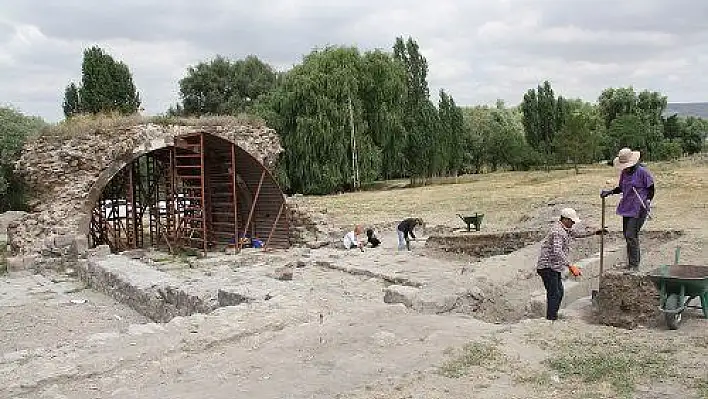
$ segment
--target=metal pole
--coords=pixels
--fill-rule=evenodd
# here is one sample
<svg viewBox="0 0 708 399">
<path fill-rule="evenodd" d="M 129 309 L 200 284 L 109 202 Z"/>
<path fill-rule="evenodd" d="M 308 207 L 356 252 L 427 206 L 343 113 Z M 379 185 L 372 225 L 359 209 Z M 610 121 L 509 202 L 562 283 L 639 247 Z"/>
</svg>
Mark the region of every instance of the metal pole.
<svg viewBox="0 0 708 399">
<path fill-rule="evenodd" d="M 202 204 L 201 208 L 203 243 L 203 247 L 204 255 L 206 256 L 208 248 L 208 235 L 209 233 L 207 225 L 207 196 L 205 184 L 205 161 L 204 134 L 203 131 L 200 135 L 200 170 L 201 192 L 201 198 Z"/>
<path fill-rule="evenodd" d="M 255 208 L 259 195 L 261 188 L 265 175 L 265 168 L 262 172 L 260 179 L 252 204 L 247 221 L 244 227 L 244 237 L 248 231 L 248 226 L 250 225 Z M 241 250 L 241 241 L 239 238 L 238 243 L 239 241 L 238 249 Z"/>
<path fill-rule="evenodd" d="M 268 238 L 263 247 L 264 252 L 265 251 L 270 241 L 278 223 L 282 213 L 285 205 L 285 201 L 284 200 L 281 204 L 279 211 L 270 231 Z"/>
<path fill-rule="evenodd" d="M 232 191 L 234 210 L 234 231 L 235 235 L 234 240 L 234 248 L 238 248 L 239 237 L 238 236 L 239 231 L 238 220 L 238 210 L 237 187 L 236 189 L 237 182 L 236 178 L 237 174 L 236 167 L 236 145 L 232 143 L 231 152 L 231 161 L 232 175 L 230 178 L 232 187 Z"/>
</svg>

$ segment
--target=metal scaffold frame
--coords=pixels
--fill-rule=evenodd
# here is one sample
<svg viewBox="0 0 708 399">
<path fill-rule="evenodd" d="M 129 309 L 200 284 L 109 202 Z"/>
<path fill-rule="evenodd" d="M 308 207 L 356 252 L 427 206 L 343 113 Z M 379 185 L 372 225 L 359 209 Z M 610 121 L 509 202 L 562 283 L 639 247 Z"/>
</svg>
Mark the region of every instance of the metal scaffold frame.
<svg viewBox="0 0 708 399">
<path fill-rule="evenodd" d="M 257 241 L 263 247 L 289 247 L 288 228 L 284 197 L 277 184 L 265 167 L 236 145 L 214 136 L 199 133 L 175 138 L 175 145 L 150 152 L 135 159 L 115 175 L 104 188 L 93 209 L 89 229 L 89 241 L 92 246 L 107 244 L 113 253 L 135 248 L 153 247 L 166 250 L 172 253 L 189 248 L 204 253 L 232 246 L 237 253 L 245 246 L 252 246 Z"/>
</svg>

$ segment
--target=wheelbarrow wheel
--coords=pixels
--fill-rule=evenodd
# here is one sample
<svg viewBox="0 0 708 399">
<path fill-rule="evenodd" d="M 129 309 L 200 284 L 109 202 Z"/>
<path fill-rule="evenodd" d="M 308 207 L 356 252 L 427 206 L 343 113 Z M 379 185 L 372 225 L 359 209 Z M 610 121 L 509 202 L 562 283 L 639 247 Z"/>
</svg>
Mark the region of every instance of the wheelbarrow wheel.
<svg viewBox="0 0 708 399">
<path fill-rule="evenodd" d="M 682 317 L 681 312 L 665 312 L 664 314 L 667 325 L 669 329 L 673 330 L 677 330 L 681 321 Z M 674 311 L 678 309 L 681 305 L 681 301 L 678 294 L 670 294 L 666 300 L 665 310 L 670 311 Z"/>
</svg>

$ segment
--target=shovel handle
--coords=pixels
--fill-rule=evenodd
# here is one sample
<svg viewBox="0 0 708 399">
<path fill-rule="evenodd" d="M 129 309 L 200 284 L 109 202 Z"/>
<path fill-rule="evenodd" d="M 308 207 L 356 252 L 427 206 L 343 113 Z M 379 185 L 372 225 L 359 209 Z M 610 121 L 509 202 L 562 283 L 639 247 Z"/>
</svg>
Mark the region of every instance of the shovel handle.
<svg viewBox="0 0 708 399">
<path fill-rule="evenodd" d="M 598 283 L 599 285 L 602 278 L 604 268 L 604 238 L 606 226 L 605 225 L 605 210 L 606 198 L 602 196 L 601 201 L 601 223 L 600 246 L 600 257 L 599 270 Z"/>
</svg>

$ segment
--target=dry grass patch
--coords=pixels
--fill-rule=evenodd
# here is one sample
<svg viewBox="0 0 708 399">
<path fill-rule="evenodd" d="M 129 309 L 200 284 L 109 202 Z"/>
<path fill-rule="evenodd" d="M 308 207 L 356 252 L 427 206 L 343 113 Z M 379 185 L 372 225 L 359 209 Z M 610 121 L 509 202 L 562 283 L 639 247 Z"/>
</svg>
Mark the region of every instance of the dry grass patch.
<svg viewBox="0 0 708 399">
<path fill-rule="evenodd" d="M 588 334 L 584 336 L 563 340 L 555 344 L 551 355 L 545 362 L 549 368 L 556 372 L 561 379 L 596 386 L 600 388 L 609 386 L 618 397 L 631 397 L 635 389 L 636 384 L 642 382 L 649 382 L 653 379 L 665 379 L 677 377 L 676 367 L 672 365 L 678 347 L 662 342 L 651 343 L 636 341 L 626 336 L 620 336 L 593 334 Z"/>
<path fill-rule="evenodd" d="M 114 114 L 101 114 L 97 115 L 79 115 L 63 121 L 57 124 L 48 126 L 39 133 L 40 136 L 62 139 L 103 133 L 122 128 L 127 128 L 138 125 L 151 123 L 161 125 L 179 125 L 201 127 L 215 126 L 234 127 L 240 126 L 265 127 L 265 122 L 261 119 L 251 115 L 243 114 L 236 116 L 219 116 L 187 117 L 149 116 L 143 116 L 139 114 L 126 115 Z"/>
<path fill-rule="evenodd" d="M 458 378 L 466 376 L 474 368 L 481 368 L 492 371 L 497 369 L 506 362 L 506 356 L 498 349 L 498 342 L 494 341 L 492 342 L 471 342 L 465 345 L 460 350 L 449 350 L 447 351 L 452 357 L 443 363 L 438 370 L 439 374 L 449 378 Z"/>
<path fill-rule="evenodd" d="M 464 183 L 440 185 L 382 191 L 366 191 L 336 195 L 306 197 L 302 199 L 307 205 L 326 210 L 333 223 L 342 226 L 357 223 L 383 225 L 391 224 L 405 217 L 420 216 L 430 223 L 462 228 L 464 224 L 457 218 L 456 213 L 485 213 L 485 218 L 482 228 L 487 231 L 499 231 L 513 229 L 521 223 L 538 216 L 551 203 L 573 206 L 581 213 L 581 217 L 597 225 L 601 214 L 599 193 L 601 189 L 615 187 L 619 173 L 613 168 L 605 166 L 587 166 L 577 175 L 571 170 L 564 170 L 520 172 L 504 172 L 460 178 Z M 654 216 L 647 228 L 656 229 L 666 229 L 708 223 L 708 207 L 703 200 L 708 192 L 708 162 L 698 158 L 672 162 L 651 164 L 647 166 L 655 176 L 657 188 Z M 614 209 L 620 196 L 614 196 L 607 199 L 607 218 L 609 229 L 621 231 L 621 219 L 614 216 Z"/>
</svg>

